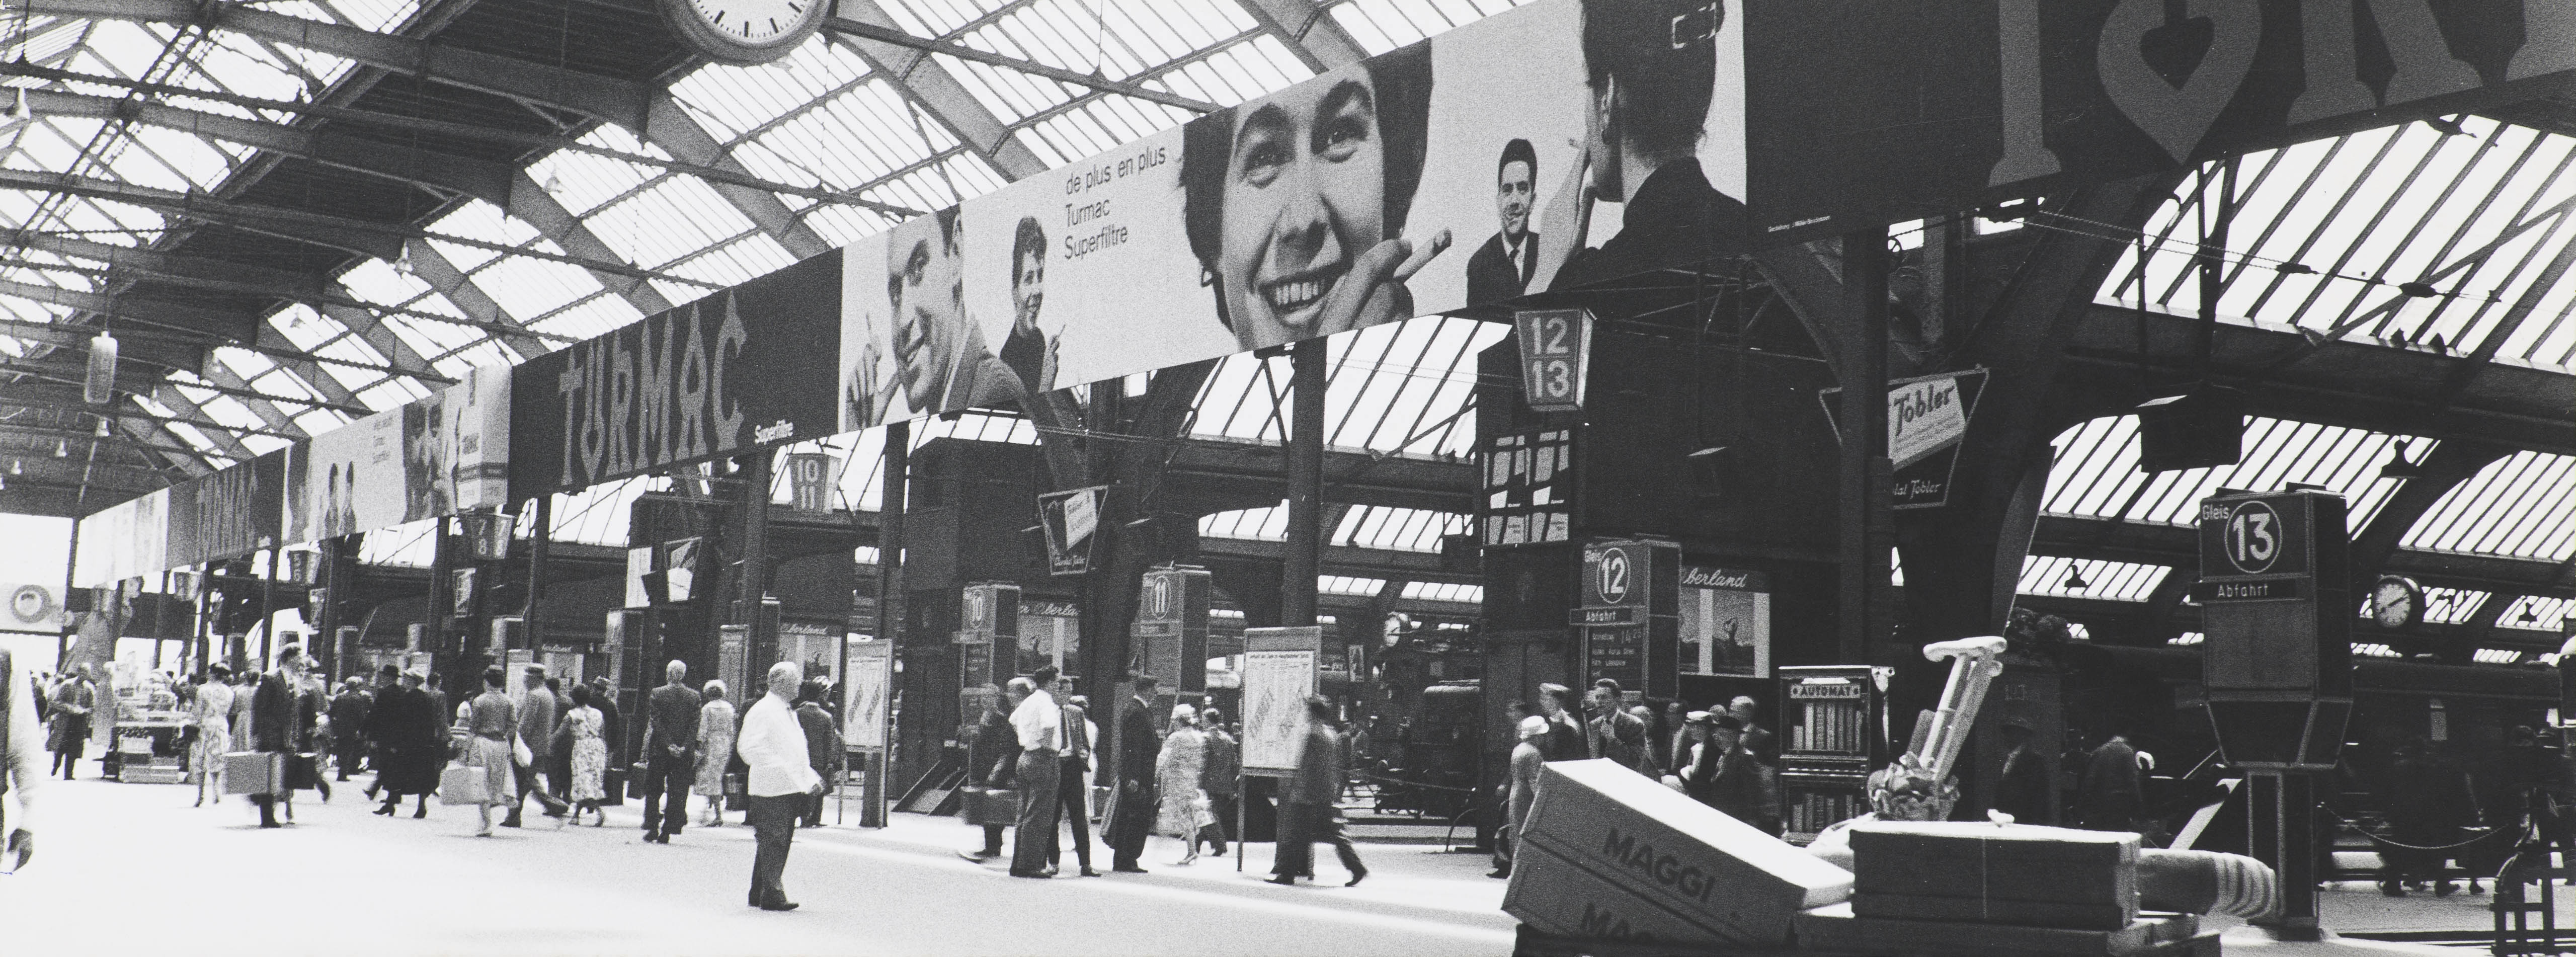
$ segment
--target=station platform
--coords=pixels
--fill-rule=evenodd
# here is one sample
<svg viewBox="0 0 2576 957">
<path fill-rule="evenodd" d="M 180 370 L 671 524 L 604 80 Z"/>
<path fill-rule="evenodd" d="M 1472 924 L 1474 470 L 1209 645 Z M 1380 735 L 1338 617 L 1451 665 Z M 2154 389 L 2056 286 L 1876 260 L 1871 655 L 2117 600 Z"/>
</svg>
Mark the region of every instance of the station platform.
<svg viewBox="0 0 2576 957">
<path fill-rule="evenodd" d="M 428 820 L 371 816 L 362 774 L 324 804 L 305 794 L 293 826 L 264 832 L 245 800 L 193 808 L 194 787 L 81 780 L 50 783 L 37 856 L 23 873 L 0 878 L 0 953 L 72 957 L 107 955 L 549 955 L 903 954 L 1498 955 L 1511 953 L 1516 923 L 1500 911 L 1505 882 L 1486 878 L 1487 858 L 1423 843 L 1362 843 L 1370 877 L 1352 889 L 1327 851 L 1319 856 L 1320 884 L 1286 889 L 1265 884 L 1272 846 L 1248 844 L 1240 872 L 1232 856 L 1173 867 L 1178 842 L 1155 838 L 1143 862 L 1150 874 L 1026 881 L 956 856 L 980 843 L 980 831 L 954 818 L 897 813 L 886 829 L 843 824 L 799 831 L 787 878 L 796 913 L 765 914 L 742 905 L 753 851 L 749 827 L 690 828 L 667 846 L 642 843 L 638 802 L 608 809 L 607 826 L 560 829 L 534 813 L 527 827 L 477 839 L 473 809 L 432 804 Z M 2486 895 L 2384 897 L 2369 883 L 2330 884 L 2323 897 L 2324 924 L 2345 936 L 2323 944 L 2274 943 L 2239 927 L 2226 934 L 2226 951 L 2266 957 L 2484 952 Z M 2560 923 L 2576 926 L 2576 901 Z"/>
<path fill-rule="evenodd" d="M 960 859 L 954 852 L 980 845 L 980 831 L 952 818 L 896 814 L 890 828 L 829 827 L 799 831 L 785 881 L 800 910 L 773 914 L 743 906 L 753 850 L 750 827 L 689 828 L 668 846 L 642 843 L 639 804 L 609 809 L 606 827 L 555 830 L 552 820 L 530 813 L 528 827 L 477 839 L 473 808 L 431 805 L 428 820 L 370 815 L 360 775 L 325 805 L 305 794 L 294 826 L 263 832 L 245 800 L 193 808 L 194 787 L 55 780 L 47 790 L 37 855 L 22 873 L 0 878 L 0 954 L 294 957 L 298 955 L 874 955 L 879 954 L 1498 955 L 1510 952 L 1515 923 L 1499 910 L 1504 882 L 1485 878 L 1486 858 L 1419 845 L 1363 845 L 1371 876 L 1353 889 L 1325 851 L 1318 886 L 1268 886 L 1269 845 L 1253 844 L 1239 874 L 1230 856 L 1176 868 L 1177 842 L 1155 839 L 1142 862 L 1150 874 L 1029 881 Z M 1096 846 L 1096 865 L 1107 870 L 1107 850 Z"/>
</svg>

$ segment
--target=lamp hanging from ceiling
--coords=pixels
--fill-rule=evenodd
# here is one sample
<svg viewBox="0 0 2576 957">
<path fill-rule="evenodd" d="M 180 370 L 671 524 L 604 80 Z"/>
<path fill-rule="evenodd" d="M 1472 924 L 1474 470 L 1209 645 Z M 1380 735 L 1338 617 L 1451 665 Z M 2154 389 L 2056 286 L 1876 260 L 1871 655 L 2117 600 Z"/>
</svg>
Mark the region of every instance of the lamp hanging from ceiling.
<svg viewBox="0 0 2576 957">
<path fill-rule="evenodd" d="M 91 339 L 89 359 L 83 393 L 84 401 L 91 405 L 106 405 L 112 400 L 119 347 L 116 339 L 107 330 L 102 330 Z"/>
</svg>

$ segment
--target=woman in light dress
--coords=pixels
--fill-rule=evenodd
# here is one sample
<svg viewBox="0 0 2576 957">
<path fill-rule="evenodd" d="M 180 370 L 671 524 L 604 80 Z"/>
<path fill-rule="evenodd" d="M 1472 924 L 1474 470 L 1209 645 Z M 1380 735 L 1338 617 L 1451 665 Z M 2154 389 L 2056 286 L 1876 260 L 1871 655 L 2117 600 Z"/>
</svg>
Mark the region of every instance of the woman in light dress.
<svg viewBox="0 0 2576 957">
<path fill-rule="evenodd" d="M 229 669 L 221 664 L 212 665 L 195 693 L 189 709 L 190 720 L 197 730 L 196 739 L 190 751 L 190 765 L 198 786 L 197 807 L 206 804 L 210 795 L 220 803 L 225 756 L 231 749 L 230 721 L 234 702 L 234 691 L 226 682 L 230 675 Z"/>
<path fill-rule="evenodd" d="M 1156 765 L 1157 784 L 1161 798 L 1154 833 L 1181 839 L 1188 851 L 1175 865 L 1188 865 L 1197 859 L 1200 831 L 1215 820 L 1209 798 L 1202 788 L 1206 745 L 1204 733 L 1198 728 L 1196 709 L 1186 703 L 1173 708 L 1170 733 L 1165 737 Z"/>
<path fill-rule="evenodd" d="M 703 826 L 722 826 L 724 802 L 724 775 L 732 758 L 737 729 L 735 708 L 725 698 L 727 690 L 722 682 L 711 680 L 705 684 L 703 692 L 706 702 L 701 708 L 699 739 L 699 757 L 692 786 L 692 792 L 708 799 L 699 823 Z"/>
<path fill-rule="evenodd" d="M 571 772 L 569 795 L 575 806 L 569 823 L 576 824 L 584 810 L 594 814 L 594 827 L 604 826 L 604 813 L 599 806 L 605 798 L 604 775 L 609 758 L 602 732 L 604 715 L 593 705 L 594 697 L 587 685 L 575 684 L 571 693 L 574 706 L 564 719 L 571 741 L 569 761 Z"/>
</svg>

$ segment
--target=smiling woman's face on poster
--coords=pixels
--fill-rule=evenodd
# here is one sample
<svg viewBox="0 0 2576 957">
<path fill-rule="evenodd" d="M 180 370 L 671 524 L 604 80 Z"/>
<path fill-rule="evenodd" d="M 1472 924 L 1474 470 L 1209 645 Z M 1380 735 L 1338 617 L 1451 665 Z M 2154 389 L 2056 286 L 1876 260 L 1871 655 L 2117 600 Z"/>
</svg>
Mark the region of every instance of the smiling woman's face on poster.
<svg viewBox="0 0 2576 957">
<path fill-rule="evenodd" d="M 1355 259 L 1384 239 L 1384 146 L 1374 93 L 1362 71 L 1333 84 L 1296 86 L 1246 114 L 1236 133 L 1226 172 L 1224 227 L 1219 268 L 1237 332 L 1269 343 L 1336 331 L 1323 321 L 1327 297 L 1351 271 Z M 1331 319 L 1360 326 L 1384 321 L 1388 316 L 1344 314 Z M 1379 296 L 1379 311 L 1392 305 Z"/>
<path fill-rule="evenodd" d="M 1421 175 L 1423 134 L 1431 78 L 1427 48 L 1408 48 L 1382 60 L 1346 68 L 1251 103 L 1199 119 L 1187 133 L 1184 160 L 1190 239 L 1215 289 L 1222 318 L 1244 347 L 1264 347 L 1410 317 L 1413 303 L 1402 282 L 1446 242 L 1411 243 L 1402 238 L 1404 218 Z"/>
</svg>

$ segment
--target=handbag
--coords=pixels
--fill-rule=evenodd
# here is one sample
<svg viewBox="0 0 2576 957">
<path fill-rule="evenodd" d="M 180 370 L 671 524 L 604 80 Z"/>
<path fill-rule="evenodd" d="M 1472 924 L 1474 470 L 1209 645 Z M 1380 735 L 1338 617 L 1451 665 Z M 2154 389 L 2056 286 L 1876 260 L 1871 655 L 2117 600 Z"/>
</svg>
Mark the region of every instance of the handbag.
<svg viewBox="0 0 2576 957">
<path fill-rule="evenodd" d="M 512 749 L 513 759 L 519 767 L 531 767 L 534 763 L 534 756 L 523 738 L 514 735 L 512 742 Z"/>
<path fill-rule="evenodd" d="M 489 778 L 485 768 L 451 763 L 442 772 L 439 789 L 439 796 L 443 805 L 478 805 L 486 803 L 489 797 Z"/>
<path fill-rule="evenodd" d="M 1017 790 L 985 787 L 981 788 L 969 788 L 963 792 L 963 811 L 968 824 L 981 826 L 1008 826 L 1017 822 L 1019 797 Z"/>
<path fill-rule="evenodd" d="M 316 788 L 319 782 L 319 766 L 318 755 L 314 753 L 298 753 L 290 755 L 282 755 L 286 790 L 308 790 Z"/>
</svg>

